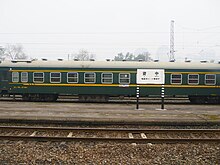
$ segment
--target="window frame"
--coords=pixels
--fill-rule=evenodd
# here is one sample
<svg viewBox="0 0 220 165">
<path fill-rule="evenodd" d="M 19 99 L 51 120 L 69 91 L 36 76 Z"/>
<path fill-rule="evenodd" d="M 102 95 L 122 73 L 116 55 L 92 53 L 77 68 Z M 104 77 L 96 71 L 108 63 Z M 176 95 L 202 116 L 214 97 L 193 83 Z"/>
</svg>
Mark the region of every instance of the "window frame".
<svg viewBox="0 0 220 165">
<path fill-rule="evenodd" d="M 61 72 L 50 72 L 50 84 L 51 83 L 61 83 Z M 54 73 L 58 73 L 59 75 L 59 77 L 52 77 L 51 75 Z M 59 78 L 59 82 L 58 81 L 54 82 L 52 82 L 52 78 Z"/>
<path fill-rule="evenodd" d="M 21 82 L 28 82 L 28 76 L 28 72 L 22 72 L 21 73 Z M 24 76 L 22 75 L 25 73 L 27 76 L 24 78 L 26 78 L 25 81 L 23 80 Z"/>
<path fill-rule="evenodd" d="M 199 76 L 199 74 L 188 74 L 188 79 L 188 84 L 193 85 L 198 85 L 199 83 L 199 79 L 200 81 Z M 194 75 L 198 76 L 197 82 L 198 81 L 197 83 L 190 83 L 189 81 L 190 81 L 189 77 L 192 75 Z M 195 80 L 194 78 L 193 80 Z"/>
<path fill-rule="evenodd" d="M 131 77 L 130 73 L 119 73 L 119 80 L 119 84 L 125 85 L 130 84 L 131 78 Z M 129 78 L 126 78 L 130 81 L 127 83 L 122 83 L 121 81 L 121 77 L 120 77 L 122 74 L 126 74 L 129 75 Z"/>
<path fill-rule="evenodd" d="M 96 82 L 96 73 L 94 72 L 84 72 L 84 83 L 87 84 L 95 84 Z M 93 74 L 94 76 L 94 82 L 86 82 L 86 74 Z"/>
<path fill-rule="evenodd" d="M 36 83 L 44 83 L 44 76 L 44 72 L 33 72 L 33 82 Z M 35 77 L 35 73 L 42 73 L 43 75 L 41 78 L 43 78 L 43 81 L 34 81 Z M 39 78 L 38 76 L 37 78 Z"/>
<path fill-rule="evenodd" d="M 170 79 L 170 83 L 173 84 L 182 84 L 182 74 L 178 74 L 174 73 L 176 74 L 171 74 Z M 175 75 L 180 75 L 181 76 L 180 81 L 180 83 L 173 83 L 172 80 L 178 80 L 180 79 L 175 78 L 177 79 L 173 79 L 172 76 Z"/>
<path fill-rule="evenodd" d="M 78 72 L 67 72 L 67 83 L 78 83 L 79 81 L 79 76 Z M 77 81 L 75 82 L 70 82 L 69 79 L 69 73 L 76 73 L 77 77 L 76 76 Z"/>
<path fill-rule="evenodd" d="M 106 73 L 102 73 L 101 76 L 101 83 L 104 84 L 112 84 L 113 82 L 113 73 L 107 72 Z M 111 78 L 107 78 L 107 79 L 111 79 L 111 82 L 105 82 L 103 81 L 104 77 L 102 76 L 105 74 L 111 74 Z"/>
<path fill-rule="evenodd" d="M 15 83 L 15 82 L 19 82 L 19 72 L 12 72 L 12 82 Z M 17 79 L 18 80 L 14 81 L 15 77 Z M 16 75 L 17 76 L 14 75 L 15 73 Z"/>
<path fill-rule="evenodd" d="M 205 85 L 216 85 L 216 78 L 216 74 L 205 74 L 205 82 L 204 81 Z M 209 75 L 213 75 L 215 78 L 214 77 L 214 84 L 207 83 L 207 80 L 206 76 L 208 76 Z M 209 80 L 213 80 L 213 79 L 208 79 Z"/>
</svg>

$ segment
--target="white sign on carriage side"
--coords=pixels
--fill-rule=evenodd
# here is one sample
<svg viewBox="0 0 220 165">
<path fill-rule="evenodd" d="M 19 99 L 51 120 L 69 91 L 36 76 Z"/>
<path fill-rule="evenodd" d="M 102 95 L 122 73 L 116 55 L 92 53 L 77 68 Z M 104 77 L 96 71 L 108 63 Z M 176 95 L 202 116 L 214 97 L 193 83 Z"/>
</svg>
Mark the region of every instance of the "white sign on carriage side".
<svg viewBox="0 0 220 165">
<path fill-rule="evenodd" d="M 164 84 L 165 82 L 165 74 L 164 69 L 137 69 L 137 76 L 136 78 L 137 84 Z"/>
</svg>

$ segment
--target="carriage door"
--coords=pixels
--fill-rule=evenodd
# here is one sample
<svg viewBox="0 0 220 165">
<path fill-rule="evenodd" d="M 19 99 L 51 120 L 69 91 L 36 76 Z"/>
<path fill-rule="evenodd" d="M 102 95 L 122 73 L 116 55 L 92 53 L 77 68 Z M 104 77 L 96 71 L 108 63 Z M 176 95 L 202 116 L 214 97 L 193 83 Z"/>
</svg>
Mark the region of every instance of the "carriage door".
<svg viewBox="0 0 220 165">
<path fill-rule="evenodd" d="M 1 69 L 0 80 L 0 92 L 3 93 L 7 93 L 9 87 L 8 84 L 9 74 L 8 70 L 4 69 L 2 71 Z"/>
</svg>

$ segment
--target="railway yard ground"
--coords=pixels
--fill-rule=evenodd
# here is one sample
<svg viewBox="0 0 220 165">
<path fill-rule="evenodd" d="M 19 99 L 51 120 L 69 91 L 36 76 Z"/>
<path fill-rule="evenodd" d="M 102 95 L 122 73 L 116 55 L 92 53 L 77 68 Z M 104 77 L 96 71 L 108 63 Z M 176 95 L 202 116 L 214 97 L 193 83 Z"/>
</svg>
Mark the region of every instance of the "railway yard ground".
<svg viewBox="0 0 220 165">
<path fill-rule="evenodd" d="M 170 103 L 165 105 L 165 110 L 160 110 L 161 106 L 158 102 L 139 104 L 140 108 L 138 111 L 135 104 L 127 102 L 121 103 L 96 103 L 58 102 L 27 102 L 13 101 L 5 99 L 0 101 L 0 164 L 92 164 L 132 164 L 136 165 L 141 164 L 215 164 L 220 164 L 220 105 L 194 105 L 187 102 L 174 104 Z M 192 128 L 195 132 L 186 132 Z M 163 129 L 163 132 L 156 132 Z M 50 129 L 49 132 L 44 128 Z"/>
<path fill-rule="evenodd" d="M 220 105 L 204 105 L 180 104 L 170 104 L 165 105 L 165 110 L 160 110 L 161 105 L 157 103 L 147 104 L 139 104 L 139 110 L 136 109 L 136 105 L 133 103 L 99 103 L 87 103 L 65 102 L 31 102 L 9 101 L 1 101 L 0 112 L 0 120 L 35 120 L 39 122 L 44 120 L 49 121 L 47 120 L 66 122 L 90 122 L 94 123 L 99 122 L 108 123 L 115 122 L 124 123 L 122 122 L 131 123 L 151 123 L 155 121 L 156 123 L 161 122 L 176 123 L 185 122 L 189 123 L 190 122 L 210 122 L 212 123 L 220 121 Z"/>
</svg>

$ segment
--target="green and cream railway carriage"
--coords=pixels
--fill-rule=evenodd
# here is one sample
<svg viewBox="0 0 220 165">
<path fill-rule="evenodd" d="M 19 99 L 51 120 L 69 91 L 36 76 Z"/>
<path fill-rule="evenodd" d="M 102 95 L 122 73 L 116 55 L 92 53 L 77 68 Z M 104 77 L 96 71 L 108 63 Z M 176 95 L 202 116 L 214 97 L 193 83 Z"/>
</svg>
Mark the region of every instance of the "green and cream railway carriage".
<svg viewBox="0 0 220 165">
<path fill-rule="evenodd" d="M 164 69 L 165 75 L 165 95 L 187 95 L 192 103 L 220 103 L 220 63 L 171 62 L 131 62 L 123 61 L 119 62 L 113 61 L 9 61 L 4 61 L 0 63 L 0 91 L 1 95 L 8 94 L 16 94 L 22 95 L 24 100 L 37 101 L 55 101 L 59 95 L 77 95 L 81 101 L 108 101 L 109 96 L 136 96 L 136 89 L 137 85 L 136 80 L 137 69 Z M 161 86 L 160 84 L 140 84 L 140 96 L 145 97 L 152 95 L 156 95 L 160 96 Z"/>
</svg>

